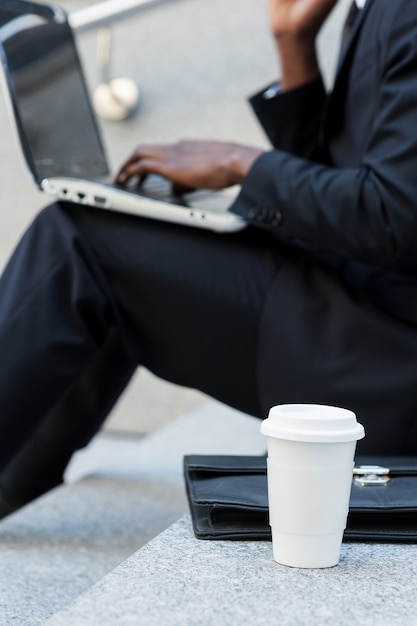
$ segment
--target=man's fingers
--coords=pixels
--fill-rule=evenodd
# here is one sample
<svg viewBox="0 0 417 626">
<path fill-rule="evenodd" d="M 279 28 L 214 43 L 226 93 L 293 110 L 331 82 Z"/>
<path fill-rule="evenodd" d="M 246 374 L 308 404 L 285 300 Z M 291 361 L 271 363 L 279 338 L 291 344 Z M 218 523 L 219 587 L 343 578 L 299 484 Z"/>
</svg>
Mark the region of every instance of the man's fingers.
<svg viewBox="0 0 417 626">
<path fill-rule="evenodd" d="M 149 168 L 151 161 L 157 168 L 158 161 L 164 159 L 166 152 L 166 146 L 158 145 L 142 145 L 137 147 L 133 153 L 122 165 L 116 177 L 116 181 L 122 184 L 137 174 L 132 174 L 133 168 L 140 168 L 145 163 Z"/>
<path fill-rule="evenodd" d="M 178 183 L 173 182 L 175 183 L 172 183 L 172 192 L 173 196 L 181 196 L 187 193 L 191 192 L 196 191 L 195 187 L 188 186 Z"/>
<path fill-rule="evenodd" d="M 116 178 L 116 182 L 123 184 L 132 179 L 133 178 L 138 178 L 140 183 L 141 184 L 148 174 L 153 173 L 164 176 L 164 169 L 160 162 L 154 160 L 141 158 L 139 161 L 132 161 L 130 164 L 126 163 L 122 168 Z"/>
<path fill-rule="evenodd" d="M 137 187 L 140 188 L 145 182 L 148 176 L 148 174 L 145 174 L 141 176 L 138 178 L 137 184 Z"/>
</svg>

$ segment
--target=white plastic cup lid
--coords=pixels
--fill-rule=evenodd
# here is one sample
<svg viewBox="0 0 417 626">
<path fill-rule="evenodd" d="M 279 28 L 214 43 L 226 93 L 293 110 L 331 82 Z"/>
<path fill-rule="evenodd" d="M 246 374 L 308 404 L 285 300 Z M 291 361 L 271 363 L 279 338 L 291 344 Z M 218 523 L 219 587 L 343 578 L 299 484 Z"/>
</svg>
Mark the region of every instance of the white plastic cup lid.
<svg viewBox="0 0 417 626">
<path fill-rule="evenodd" d="M 365 435 L 363 426 L 357 422 L 355 413 L 343 408 L 325 405 L 309 404 L 285 404 L 272 407 L 269 412 L 268 418 L 261 422 L 261 433 L 267 436 L 280 439 L 309 442 L 347 442 L 362 439 Z"/>
</svg>

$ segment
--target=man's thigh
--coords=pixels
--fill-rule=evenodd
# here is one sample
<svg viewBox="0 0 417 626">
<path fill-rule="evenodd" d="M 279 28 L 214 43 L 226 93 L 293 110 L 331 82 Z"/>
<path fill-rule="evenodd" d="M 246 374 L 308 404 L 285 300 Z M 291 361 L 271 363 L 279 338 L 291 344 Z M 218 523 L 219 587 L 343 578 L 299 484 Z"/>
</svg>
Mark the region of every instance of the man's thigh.
<svg viewBox="0 0 417 626">
<path fill-rule="evenodd" d="M 265 299 L 276 272 L 276 255 L 267 236 L 253 229 L 227 235 L 109 212 L 65 205 L 64 209 L 84 236 L 107 282 L 126 349 L 135 359 L 159 376 L 175 383 L 195 388 L 246 412 L 261 416 L 256 382 L 257 372 L 258 331 Z"/>
</svg>

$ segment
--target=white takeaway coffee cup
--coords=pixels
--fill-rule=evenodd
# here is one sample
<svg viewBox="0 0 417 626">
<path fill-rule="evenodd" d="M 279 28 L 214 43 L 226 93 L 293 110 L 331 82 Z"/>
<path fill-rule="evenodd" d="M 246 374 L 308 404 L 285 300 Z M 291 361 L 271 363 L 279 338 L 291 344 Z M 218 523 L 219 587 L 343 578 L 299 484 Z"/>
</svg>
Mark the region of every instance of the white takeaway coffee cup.
<svg viewBox="0 0 417 626">
<path fill-rule="evenodd" d="M 339 561 L 343 535 L 346 525 L 351 488 L 356 441 L 364 437 L 364 429 L 353 412 L 339 407 L 311 404 L 285 404 L 272 407 L 267 418 L 261 424 L 261 431 L 267 438 L 268 457 L 267 462 L 269 513 L 269 520 L 272 532 L 273 556 L 278 563 L 289 566 L 304 568 L 322 568 L 336 566 Z"/>
</svg>

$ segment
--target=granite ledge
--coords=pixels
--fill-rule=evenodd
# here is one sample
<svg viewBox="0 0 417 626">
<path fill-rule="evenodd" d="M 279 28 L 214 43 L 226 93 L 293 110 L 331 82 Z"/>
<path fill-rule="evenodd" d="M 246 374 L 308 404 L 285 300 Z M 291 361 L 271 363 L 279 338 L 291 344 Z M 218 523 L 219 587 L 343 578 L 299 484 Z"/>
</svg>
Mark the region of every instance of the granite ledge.
<svg viewBox="0 0 417 626">
<path fill-rule="evenodd" d="M 332 625 L 347 626 L 354 624 L 388 626 L 417 626 L 415 606 L 417 579 L 417 546 L 401 544 L 373 544 L 345 543 L 342 547 L 341 561 L 337 567 L 320 570 L 301 570 L 278 565 L 272 558 L 272 545 L 268 542 L 201 541 L 194 538 L 190 517 L 186 515 L 132 556 L 75 602 L 46 622 L 47 626 L 92 626 L 98 624 L 105 626 L 145 625 L 150 626 L 206 626 L 222 624 L 241 626 L 242 621 L 268 626 Z"/>
</svg>

